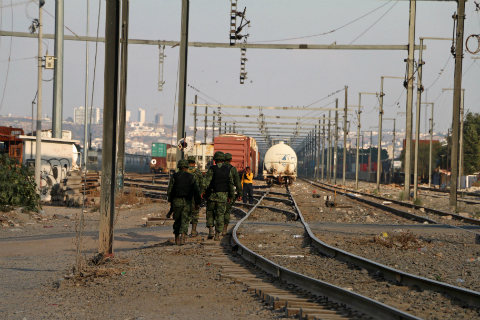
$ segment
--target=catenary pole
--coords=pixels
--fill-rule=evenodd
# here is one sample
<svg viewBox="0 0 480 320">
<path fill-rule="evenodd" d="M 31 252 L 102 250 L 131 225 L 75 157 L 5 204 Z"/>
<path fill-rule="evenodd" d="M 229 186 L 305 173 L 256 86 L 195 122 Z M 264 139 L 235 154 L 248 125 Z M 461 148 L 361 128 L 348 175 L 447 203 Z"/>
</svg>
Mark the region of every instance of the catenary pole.
<svg viewBox="0 0 480 320">
<path fill-rule="evenodd" d="M 127 86 L 128 56 L 128 41 L 129 19 L 129 0 L 122 0 L 121 35 L 121 46 L 120 79 L 120 100 L 119 107 L 118 150 L 117 173 L 117 185 L 120 192 L 123 192 L 124 188 L 125 162 L 126 132 Z"/>
<path fill-rule="evenodd" d="M 464 118 L 464 97 L 465 89 L 462 89 L 461 100 L 460 122 L 459 139 L 459 174 L 460 180 L 459 178 L 460 187 L 461 189 L 461 180 L 463 176 L 463 170 L 464 166 L 463 165 L 463 160 L 464 156 L 463 155 L 463 138 Z"/>
<path fill-rule="evenodd" d="M 40 195 L 41 189 L 41 145 L 42 123 L 42 90 L 43 52 L 43 47 L 42 49 L 43 41 L 42 37 L 43 29 L 43 5 L 40 1 L 39 10 L 38 40 L 38 53 L 37 60 L 38 58 L 37 89 L 37 123 L 36 136 L 35 171 L 35 183 L 37 187 L 37 191 Z"/>
<path fill-rule="evenodd" d="M 206 146 L 207 140 L 207 116 L 205 115 L 205 119 L 204 134 L 204 142 Z M 208 112 L 208 107 L 205 107 L 205 114 L 207 114 Z"/>
<path fill-rule="evenodd" d="M 355 178 L 355 189 L 358 190 L 359 169 L 359 144 L 361 125 L 361 93 L 359 93 L 359 100 L 357 118 L 357 123 L 358 121 L 357 128 L 357 136 L 356 155 L 356 159 Z"/>
<path fill-rule="evenodd" d="M 321 152 L 322 157 L 321 164 L 321 179 L 324 183 L 325 175 L 325 136 L 325 115 L 323 115 L 323 124 L 322 147 Z"/>
<path fill-rule="evenodd" d="M 414 199 L 416 199 L 418 194 L 418 170 L 420 137 L 420 130 L 421 108 L 421 95 L 423 90 L 422 81 L 422 67 L 424 63 L 422 59 L 423 55 L 423 50 L 420 50 L 419 55 L 417 71 L 418 72 L 417 85 L 417 94 L 416 117 L 416 121 L 415 144 L 415 148 L 414 179 Z M 423 39 L 420 39 L 420 45 L 423 45 Z"/>
<path fill-rule="evenodd" d="M 327 183 L 331 183 L 331 144 L 332 146 L 331 139 L 331 127 L 330 129 L 331 124 L 331 120 L 329 120 L 328 123 L 328 136 L 327 140 L 328 140 L 327 159 Z M 331 111 L 329 111 L 329 118 L 331 118 Z"/>
<path fill-rule="evenodd" d="M 193 141 L 194 147 L 196 142 L 197 126 L 197 108 L 195 105 L 194 110 L 194 128 L 193 137 Z M 195 104 L 197 104 L 197 95 L 195 95 Z"/>
<path fill-rule="evenodd" d="M 88 100 L 89 78 L 89 42 L 86 42 L 86 66 L 85 75 L 86 73 L 85 80 L 85 102 L 84 125 L 84 143 L 83 162 L 86 170 L 88 150 L 89 149 L 88 142 L 88 131 L 89 133 L 88 126 L 88 107 L 89 105 Z M 87 38 L 89 35 L 89 0 L 87 0 L 87 26 L 86 30 Z"/>
<path fill-rule="evenodd" d="M 337 170 L 338 150 L 338 111 L 335 111 L 335 120 L 334 139 L 334 156 L 333 160 L 334 170 L 334 183 L 336 186 L 337 182 Z M 338 108 L 338 99 L 336 99 L 336 108 Z"/>
<path fill-rule="evenodd" d="M 347 131 L 347 113 L 348 107 L 347 109 L 348 101 L 348 86 L 345 86 L 345 105 L 343 131 L 344 131 L 344 137 L 343 156 L 343 184 L 345 187 L 346 181 L 346 165 L 347 167 L 346 160 L 346 151 Z"/>
<path fill-rule="evenodd" d="M 116 167 L 116 160 L 118 105 L 119 59 L 120 25 L 120 0 L 106 0 L 105 51 L 104 92 L 104 111 L 102 157 L 102 181 L 100 211 L 99 253 L 105 255 L 113 252 L 113 232 L 115 216 Z"/>
<path fill-rule="evenodd" d="M 381 84 L 380 99 L 379 120 L 379 127 L 378 140 L 377 161 L 377 191 L 380 192 L 380 183 L 382 168 L 381 156 L 382 146 L 382 133 L 383 115 L 384 111 L 383 110 L 383 100 L 384 94 L 383 90 L 384 82 L 384 77 L 381 77 Z"/>
<path fill-rule="evenodd" d="M 321 120 L 319 120 L 319 124 L 317 134 L 317 148 L 316 153 L 317 161 L 317 165 L 316 181 L 318 181 L 320 174 L 320 142 L 321 144 L 320 138 L 321 134 L 320 127 L 321 129 L 320 124 Z"/>
<path fill-rule="evenodd" d="M 189 17 L 189 0 L 182 0 L 182 7 L 181 30 L 180 53 L 180 71 L 179 90 L 177 134 L 177 140 L 184 138 L 185 130 L 186 97 L 187 83 L 187 70 L 188 48 L 188 39 Z M 182 148 L 177 150 L 176 160 L 178 161 L 184 158 L 184 153 Z"/>
<path fill-rule="evenodd" d="M 408 65 L 407 82 L 407 96 L 406 133 L 405 138 L 406 142 L 405 147 L 406 150 L 405 155 L 405 176 L 404 195 L 407 200 L 410 200 L 411 167 L 411 155 L 412 133 L 412 119 L 413 97 L 414 66 L 415 29 L 416 19 L 416 0 L 410 0 L 409 34 L 409 43 L 407 65 Z"/>
<path fill-rule="evenodd" d="M 434 103 L 425 102 L 421 104 L 429 104 L 431 108 L 431 117 L 429 120 L 430 124 L 430 128 L 429 132 L 430 136 L 430 140 L 429 161 L 429 188 L 431 187 L 432 179 L 432 164 L 433 140 L 433 123 L 434 107 Z"/>
<path fill-rule="evenodd" d="M 464 33 L 465 7 L 466 0 L 458 0 L 457 17 L 457 24 L 455 55 L 455 70 L 454 87 L 453 110 L 452 138 L 451 159 L 451 175 L 450 198 L 450 205 L 456 207 L 457 205 L 457 193 L 459 149 L 459 135 L 460 113 L 461 106 L 462 76 L 463 51 Z"/>
<path fill-rule="evenodd" d="M 61 139 L 62 137 L 63 102 L 63 72 L 64 50 L 64 0 L 55 0 L 55 36 L 54 53 L 55 57 L 54 64 L 54 77 L 52 121 L 52 137 Z"/>
</svg>

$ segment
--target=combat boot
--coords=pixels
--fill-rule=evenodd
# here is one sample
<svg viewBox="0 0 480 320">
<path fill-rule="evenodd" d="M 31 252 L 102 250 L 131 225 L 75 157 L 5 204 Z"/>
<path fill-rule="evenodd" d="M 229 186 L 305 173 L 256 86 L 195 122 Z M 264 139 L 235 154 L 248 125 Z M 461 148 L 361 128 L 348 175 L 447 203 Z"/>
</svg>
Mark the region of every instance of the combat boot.
<svg viewBox="0 0 480 320">
<path fill-rule="evenodd" d="M 222 232 L 222 236 L 225 236 L 227 234 L 228 228 L 228 224 L 225 224 Z"/>
<path fill-rule="evenodd" d="M 192 225 L 191 237 L 195 237 L 199 234 L 198 233 L 196 230 L 197 224 L 195 223 L 196 224 L 192 224 Z"/>
<path fill-rule="evenodd" d="M 218 232 L 215 232 L 215 236 L 214 241 L 220 241 L 220 232 L 216 231 Z"/>
<path fill-rule="evenodd" d="M 181 247 L 183 245 L 185 245 L 185 241 L 186 241 L 187 234 L 181 234 L 180 243 Z"/>
<path fill-rule="evenodd" d="M 209 233 L 207 239 L 213 239 L 214 237 L 214 227 L 209 227 Z"/>
<path fill-rule="evenodd" d="M 180 245 L 180 235 L 179 234 L 175 234 L 175 243 L 176 245 Z"/>
</svg>

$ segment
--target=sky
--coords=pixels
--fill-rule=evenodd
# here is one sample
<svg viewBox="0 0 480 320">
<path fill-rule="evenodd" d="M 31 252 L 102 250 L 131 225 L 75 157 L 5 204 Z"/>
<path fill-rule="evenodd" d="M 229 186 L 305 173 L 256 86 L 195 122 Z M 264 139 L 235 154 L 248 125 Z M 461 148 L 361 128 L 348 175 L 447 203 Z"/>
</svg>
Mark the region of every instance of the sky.
<svg viewBox="0 0 480 320">
<path fill-rule="evenodd" d="M 306 106 L 318 101 L 311 107 L 334 106 L 335 97 L 339 99 L 339 106 L 344 107 L 344 92 L 327 97 L 348 85 L 348 104 L 358 105 L 358 92 L 380 92 L 380 76 L 405 77 L 407 51 L 295 50 L 270 50 L 248 49 L 246 69 L 249 78 L 244 85 L 239 85 L 240 49 L 198 48 L 190 47 L 188 53 L 188 68 L 187 83 L 201 92 L 188 88 L 186 101 L 192 104 L 197 93 L 201 103 L 253 106 Z M 239 9 L 247 8 L 247 17 L 251 22 L 248 43 L 260 43 L 273 40 L 295 38 L 323 33 L 336 29 L 359 18 L 377 8 L 383 7 L 339 30 L 323 36 L 287 40 L 270 43 L 319 44 L 384 44 L 406 45 L 408 40 L 409 1 L 347 0 L 238 0 Z M 179 47 L 165 49 L 164 80 L 164 92 L 157 92 L 159 51 L 156 45 L 129 45 L 127 107 L 134 122 L 139 108 L 146 109 L 146 119 L 154 119 L 155 113 L 163 113 L 165 124 L 176 123 L 176 100 Z M 37 87 L 37 39 L 0 37 L 0 95 L 2 99 L 0 115 L 29 116 Z M 451 41 L 425 40 L 423 83 L 426 89 L 421 100 L 435 103 L 434 113 L 435 131 L 444 133 L 451 126 L 453 91 L 441 91 L 453 86 L 454 60 L 450 53 Z M 130 39 L 180 40 L 181 0 L 130 0 Z M 228 42 L 230 15 L 230 0 L 190 0 L 189 42 Z M 65 41 L 64 76 L 64 118 L 73 117 L 74 108 L 85 105 L 85 76 L 86 42 Z M 421 37 L 451 37 L 453 28 L 452 16 L 457 7 L 456 2 L 417 1 L 416 45 Z M 1 0 L 1 30 L 27 32 L 32 18 L 38 18 L 38 5 L 19 0 Z M 396 130 L 405 129 L 405 117 L 396 113 L 406 111 L 406 93 L 401 79 L 385 79 L 384 118 L 397 118 Z M 472 55 L 466 52 L 464 62 L 465 110 L 480 112 L 480 61 L 470 59 Z M 87 0 L 65 0 L 65 25 L 79 35 L 86 35 Z M 362 131 L 378 126 L 378 99 L 372 95 L 363 95 Z M 104 44 L 98 43 L 98 49 L 93 107 L 103 108 Z M 96 35 L 99 15 L 99 35 L 104 37 L 105 21 L 105 1 L 101 1 L 101 11 L 98 15 L 99 0 L 90 0 L 90 36 Z M 467 1 L 466 36 L 480 33 L 480 11 L 475 11 L 474 1 Z M 53 81 L 43 83 L 43 114 L 52 115 Z M 321 117 L 323 112 L 265 110 L 264 115 L 305 116 Z M 95 54 L 95 43 L 90 43 L 89 101 L 91 105 Z M 54 19 L 44 12 L 44 33 L 54 34 Z M 422 106 L 421 132 L 425 132 L 430 112 L 429 106 Z M 222 114 L 243 114 L 258 115 L 258 110 L 224 109 Z M 54 50 L 54 40 L 45 40 L 44 51 L 52 55 Z M 55 1 L 47 0 L 44 9 L 54 15 Z M 187 107 L 187 126 L 193 125 L 192 107 Z M 53 76 L 53 71 L 45 69 L 43 79 L 50 80 Z M 384 121 L 383 127 L 385 131 L 393 128 L 393 121 Z M 301 120 L 307 124 L 317 120 Z M 68 29 L 64 35 L 73 35 Z M 283 122 L 295 122 L 287 118 Z M 349 131 L 355 131 L 354 123 Z M 476 43 L 472 42 L 471 47 L 476 48 Z M 247 119 L 229 118 L 242 121 Z"/>
</svg>

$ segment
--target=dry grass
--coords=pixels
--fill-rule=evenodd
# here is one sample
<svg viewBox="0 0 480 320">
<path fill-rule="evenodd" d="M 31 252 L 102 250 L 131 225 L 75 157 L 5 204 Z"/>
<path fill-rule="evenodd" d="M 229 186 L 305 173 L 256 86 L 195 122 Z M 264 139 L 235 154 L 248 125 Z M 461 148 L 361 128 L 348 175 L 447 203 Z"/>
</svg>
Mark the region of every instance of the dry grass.
<svg viewBox="0 0 480 320">
<path fill-rule="evenodd" d="M 150 198 L 146 198 L 142 191 L 138 189 L 134 188 L 130 188 L 128 191 L 121 194 L 118 194 L 116 198 L 115 204 L 117 207 L 123 205 L 129 205 L 148 204 L 152 202 Z"/>
<path fill-rule="evenodd" d="M 94 258 L 89 260 L 84 260 L 82 264 L 82 269 L 78 272 L 69 276 L 64 277 L 75 282 L 83 282 L 90 281 L 96 278 L 102 278 L 115 276 L 120 275 L 124 273 L 131 268 L 129 266 L 130 260 L 122 258 L 115 258 L 112 256 L 102 257 L 98 258 L 98 256 Z"/>
<path fill-rule="evenodd" d="M 394 248 L 402 250 L 414 249 L 418 249 L 423 242 L 423 241 L 416 236 L 416 235 L 409 231 L 403 232 L 396 234 L 392 234 L 385 238 L 381 236 L 377 236 L 373 238 L 373 242 L 380 245 L 384 246 L 388 248 Z"/>
</svg>

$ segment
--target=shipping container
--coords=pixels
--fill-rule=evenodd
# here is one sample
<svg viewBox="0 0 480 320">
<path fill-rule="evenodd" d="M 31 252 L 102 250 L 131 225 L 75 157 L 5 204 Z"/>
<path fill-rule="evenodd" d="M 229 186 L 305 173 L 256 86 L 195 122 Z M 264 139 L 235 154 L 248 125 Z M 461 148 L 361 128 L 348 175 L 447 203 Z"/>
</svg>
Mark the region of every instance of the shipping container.
<svg viewBox="0 0 480 320">
<path fill-rule="evenodd" d="M 167 154 L 167 144 L 163 143 L 152 143 L 151 155 L 153 159 L 153 157 L 156 157 L 165 158 Z"/>
<path fill-rule="evenodd" d="M 168 173 L 167 164 L 167 158 L 165 157 L 154 157 L 152 156 L 150 164 L 150 169 L 152 173 Z"/>
<path fill-rule="evenodd" d="M 236 167 L 239 173 L 240 174 L 244 173 L 246 167 L 250 167 L 254 176 L 258 175 L 260 155 L 255 139 L 244 135 L 232 133 L 228 133 L 215 137 L 214 142 L 214 152 L 220 151 L 232 154 L 232 159 L 231 164 Z"/>
<path fill-rule="evenodd" d="M 18 137 L 24 134 L 24 130 L 20 128 L 4 127 L 0 127 L 0 154 L 5 154 L 16 160 L 21 164 L 23 160 L 23 140 Z"/>
</svg>

